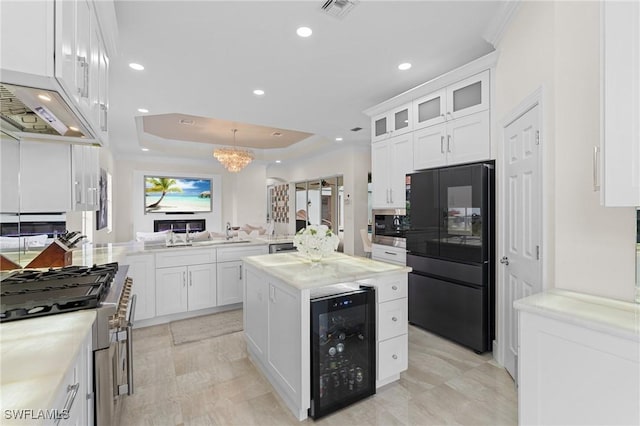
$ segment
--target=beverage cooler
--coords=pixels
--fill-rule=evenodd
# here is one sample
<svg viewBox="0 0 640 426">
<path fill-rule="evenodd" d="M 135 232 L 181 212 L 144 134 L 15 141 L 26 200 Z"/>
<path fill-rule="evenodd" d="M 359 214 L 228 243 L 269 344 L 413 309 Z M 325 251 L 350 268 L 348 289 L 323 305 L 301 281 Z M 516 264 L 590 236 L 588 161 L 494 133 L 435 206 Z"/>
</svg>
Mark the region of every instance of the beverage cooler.
<svg viewBox="0 0 640 426">
<path fill-rule="evenodd" d="M 311 403 L 308 415 L 315 419 L 331 413 L 369 396 L 375 394 L 376 364 L 375 313 L 375 288 L 339 285 L 323 288 L 311 295 Z"/>
</svg>

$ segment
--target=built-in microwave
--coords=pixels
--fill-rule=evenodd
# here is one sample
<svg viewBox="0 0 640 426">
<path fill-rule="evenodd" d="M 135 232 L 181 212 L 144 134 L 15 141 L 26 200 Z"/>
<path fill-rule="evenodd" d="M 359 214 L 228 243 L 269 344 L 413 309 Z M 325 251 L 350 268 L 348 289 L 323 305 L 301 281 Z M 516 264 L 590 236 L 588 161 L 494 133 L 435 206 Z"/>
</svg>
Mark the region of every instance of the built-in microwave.
<svg viewBox="0 0 640 426">
<path fill-rule="evenodd" d="M 375 209 L 372 211 L 373 221 L 372 243 L 404 248 L 406 247 L 405 238 L 405 233 L 409 228 L 409 224 L 405 209 Z"/>
</svg>

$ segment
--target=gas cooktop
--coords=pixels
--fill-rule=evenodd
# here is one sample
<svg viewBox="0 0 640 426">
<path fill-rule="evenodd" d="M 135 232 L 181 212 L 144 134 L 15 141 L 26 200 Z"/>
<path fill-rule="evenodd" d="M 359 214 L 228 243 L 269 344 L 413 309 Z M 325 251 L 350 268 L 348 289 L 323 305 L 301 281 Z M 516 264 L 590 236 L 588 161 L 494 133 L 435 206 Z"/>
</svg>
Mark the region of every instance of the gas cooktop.
<svg viewBox="0 0 640 426">
<path fill-rule="evenodd" d="M 72 266 L 43 271 L 37 270 L 24 270 L 11 274 L 0 281 L 0 322 L 10 321 L 97 307 L 106 295 L 118 269 L 118 263 L 103 264 L 90 267 Z"/>
</svg>

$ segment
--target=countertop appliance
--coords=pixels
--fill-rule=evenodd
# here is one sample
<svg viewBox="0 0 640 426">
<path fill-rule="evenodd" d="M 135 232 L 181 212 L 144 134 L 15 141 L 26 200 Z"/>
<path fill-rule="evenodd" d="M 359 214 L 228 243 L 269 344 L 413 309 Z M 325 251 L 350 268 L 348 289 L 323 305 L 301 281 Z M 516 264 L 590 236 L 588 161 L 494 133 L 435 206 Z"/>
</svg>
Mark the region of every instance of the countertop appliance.
<svg viewBox="0 0 640 426">
<path fill-rule="evenodd" d="M 0 281 L 0 322 L 19 320 L 74 311 L 82 309 L 96 309 L 97 318 L 94 327 L 93 341 L 94 367 L 94 390 L 87 398 L 95 397 L 95 420 L 97 426 L 114 424 L 121 400 L 120 395 L 133 394 L 132 331 L 136 296 L 131 294 L 132 280 L 126 276 L 128 266 L 118 267 L 117 263 L 90 266 L 74 266 L 45 270 L 22 270 L 9 274 Z"/>
<path fill-rule="evenodd" d="M 495 269 L 494 260 L 495 234 L 494 191 L 495 181 L 493 161 L 426 170 L 408 175 L 410 208 L 408 212 L 410 228 L 406 233 L 407 251 L 407 265 L 414 269 L 409 275 L 409 322 L 445 337 L 479 352 L 489 351 L 494 337 L 495 297 Z"/>
<path fill-rule="evenodd" d="M 406 248 L 405 236 L 406 232 L 409 228 L 409 222 L 406 213 L 406 209 L 374 209 L 372 212 L 373 220 L 372 243 L 398 247 L 402 248 Z"/>
<path fill-rule="evenodd" d="M 324 416 L 369 396 L 375 394 L 376 368 L 375 299 L 375 289 L 354 284 L 340 284 L 312 290 L 311 298 L 311 402 L 308 414 L 315 419 Z"/>
</svg>

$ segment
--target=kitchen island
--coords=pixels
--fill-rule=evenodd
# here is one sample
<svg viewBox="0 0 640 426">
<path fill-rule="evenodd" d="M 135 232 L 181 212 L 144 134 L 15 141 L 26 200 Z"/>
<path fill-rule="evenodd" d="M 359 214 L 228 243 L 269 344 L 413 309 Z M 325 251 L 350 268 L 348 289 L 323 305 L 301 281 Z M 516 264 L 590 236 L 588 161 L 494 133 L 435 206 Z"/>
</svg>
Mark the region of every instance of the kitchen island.
<svg viewBox="0 0 640 426">
<path fill-rule="evenodd" d="M 244 317 L 245 335 L 249 356 L 270 382 L 297 419 L 305 420 L 310 403 L 310 294 L 313 289 L 340 283 L 357 283 L 376 287 L 376 388 L 398 380 L 401 372 L 407 369 L 407 275 L 411 268 L 333 252 L 319 263 L 313 263 L 301 254 L 292 252 L 277 254 L 245 257 L 244 298 Z"/>
</svg>

